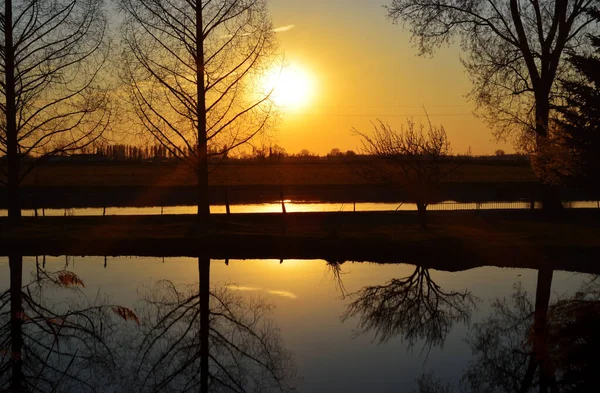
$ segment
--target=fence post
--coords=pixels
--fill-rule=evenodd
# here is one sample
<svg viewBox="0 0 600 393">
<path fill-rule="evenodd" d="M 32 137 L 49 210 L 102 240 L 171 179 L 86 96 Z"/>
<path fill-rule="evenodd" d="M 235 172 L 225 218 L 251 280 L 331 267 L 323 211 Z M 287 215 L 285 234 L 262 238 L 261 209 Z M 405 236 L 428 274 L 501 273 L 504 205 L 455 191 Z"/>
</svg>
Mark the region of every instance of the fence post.
<svg viewBox="0 0 600 393">
<path fill-rule="evenodd" d="M 226 210 L 226 214 L 229 215 L 230 213 L 230 205 L 228 197 L 228 190 L 226 187 L 225 192 L 225 198 Z"/>
<path fill-rule="evenodd" d="M 280 196 L 282 208 L 282 213 L 285 214 L 286 214 L 286 211 L 284 199 L 283 190 L 280 190 Z"/>
</svg>

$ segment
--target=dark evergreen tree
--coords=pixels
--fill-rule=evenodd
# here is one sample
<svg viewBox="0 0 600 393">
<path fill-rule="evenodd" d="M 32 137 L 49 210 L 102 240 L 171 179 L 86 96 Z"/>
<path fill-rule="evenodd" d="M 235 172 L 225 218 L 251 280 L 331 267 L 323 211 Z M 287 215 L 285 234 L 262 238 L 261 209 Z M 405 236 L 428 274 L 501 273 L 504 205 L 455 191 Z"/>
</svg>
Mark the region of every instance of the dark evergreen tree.
<svg viewBox="0 0 600 393">
<path fill-rule="evenodd" d="M 600 36 L 592 37 L 595 50 L 593 54 L 588 56 L 572 56 L 570 60 L 574 67 L 582 76 L 581 81 L 563 83 L 568 94 L 566 107 L 561 110 L 563 117 L 559 122 L 567 145 L 573 153 L 573 157 L 576 164 L 574 173 L 571 180 L 573 185 L 600 195 L 600 184 L 597 180 L 600 173 Z"/>
</svg>

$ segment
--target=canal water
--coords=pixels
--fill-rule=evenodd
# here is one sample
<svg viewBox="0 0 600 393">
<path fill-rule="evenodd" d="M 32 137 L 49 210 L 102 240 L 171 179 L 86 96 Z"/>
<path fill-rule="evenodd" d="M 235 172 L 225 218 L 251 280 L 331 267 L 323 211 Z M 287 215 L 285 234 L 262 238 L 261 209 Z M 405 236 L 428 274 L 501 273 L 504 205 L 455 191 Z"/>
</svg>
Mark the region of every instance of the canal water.
<svg viewBox="0 0 600 393">
<path fill-rule="evenodd" d="M 113 215 L 149 215 L 172 214 L 196 214 L 197 206 L 153 206 L 151 207 L 118 207 L 96 208 L 43 209 L 38 209 L 38 215 L 53 216 L 90 216 Z M 371 202 L 345 204 L 341 203 L 308 203 L 284 201 L 286 212 L 326 212 L 377 211 L 417 211 L 415 203 L 369 203 Z M 531 203 L 526 201 L 464 202 L 447 201 L 429 205 L 428 210 L 436 211 L 443 210 L 524 210 L 531 209 Z M 231 214 L 240 213 L 282 213 L 282 202 L 269 203 L 237 205 L 230 205 Z M 572 201 L 562 203 L 567 208 L 600 208 L 599 201 Z M 213 214 L 226 214 L 226 205 L 212 205 L 210 209 Z M 36 211 L 24 209 L 22 212 L 23 216 L 34 216 Z M 7 216 L 7 209 L 0 209 L 0 216 Z M 534 208 L 540 208 L 542 203 L 536 202 Z"/>
<path fill-rule="evenodd" d="M 457 272 L 431 270 L 407 264 L 329 263 L 323 260 L 201 260 L 190 258 L 23 256 L 21 283 L 33 303 L 23 302 L 22 321 L 26 351 L 19 355 L 24 365 L 24 378 L 46 391 L 52 391 L 53 384 L 39 382 L 45 375 L 57 385 L 56 391 L 155 391 L 199 391 L 200 341 L 195 341 L 200 325 L 203 285 L 210 287 L 210 332 L 209 343 L 210 387 L 215 391 L 243 391 L 264 384 L 261 391 L 340 392 L 361 392 L 418 391 L 419 386 L 449 389 L 424 391 L 476 391 L 487 386 L 524 380 L 534 341 L 532 334 L 534 312 L 544 308 L 535 302 L 536 292 L 550 295 L 544 316 L 557 329 L 579 312 L 564 311 L 584 300 L 599 301 L 600 279 L 592 275 L 560 271 L 540 273 L 536 270 L 483 267 Z M 9 320 L 11 274 L 8 257 L 0 257 L 0 351 L 0 391 L 10 385 L 10 372 L 3 368 L 10 360 L 11 331 L 5 329 Z M 86 329 L 95 329 L 97 342 L 86 332 L 67 328 L 77 320 Z M 553 363 L 558 377 L 562 376 L 560 357 Z M 536 391 L 540 376 L 534 373 L 531 391 Z M 102 313 L 91 312 L 96 307 L 105 308 Z M 87 336 L 80 341 L 72 339 L 78 335 Z M 78 311 L 88 319 L 77 319 Z"/>
</svg>

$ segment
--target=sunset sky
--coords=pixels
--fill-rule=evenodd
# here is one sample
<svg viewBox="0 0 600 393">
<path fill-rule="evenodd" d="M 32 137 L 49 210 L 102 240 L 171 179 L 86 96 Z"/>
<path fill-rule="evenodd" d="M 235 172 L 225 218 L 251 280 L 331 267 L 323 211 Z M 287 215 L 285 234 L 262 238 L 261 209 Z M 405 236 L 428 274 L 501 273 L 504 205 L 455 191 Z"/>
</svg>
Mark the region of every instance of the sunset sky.
<svg viewBox="0 0 600 393">
<path fill-rule="evenodd" d="M 491 154 L 498 149 L 513 151 L 510 144 L 496 142 L 490 129 L 473 115 L 474 105 L 465 98 L 470 89 L 470 83 L 460 62 L 460 51 L 456 46 L 439 50 L 433 58 L 419 57 L 410 42 L 410 34 L 399 25 L 395 25 L 387 18 L 383 0 L 269 0 L 274 27 L 284 28 L 278 34 L 279 43 L 289 64 L 312 78 L 312 92 L 305 105 L 292 105 L 285 114 L 273 138 L 291 154 L 306 148 L 318 154 L 325 154 L 335 147 L 345 150 L 358 148 L 360 141 L 350 130 L 354 127 L 364 132 L 370 128 L 370 121 L 380 119 L 393 125 L 400 125 L 408 116 L 419 122 L 425 120 L 423 106 L 427 109 L 433 123 L 445 126 L 455 154 L 464 154 L 470 146 L 474 155 Z"/>
</svg>

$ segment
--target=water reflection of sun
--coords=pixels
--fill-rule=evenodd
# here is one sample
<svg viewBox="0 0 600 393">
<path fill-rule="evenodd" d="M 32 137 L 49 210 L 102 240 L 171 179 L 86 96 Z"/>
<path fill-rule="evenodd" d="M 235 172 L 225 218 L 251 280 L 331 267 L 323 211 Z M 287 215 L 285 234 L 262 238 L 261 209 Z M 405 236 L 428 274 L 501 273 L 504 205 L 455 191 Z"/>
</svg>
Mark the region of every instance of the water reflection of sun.
<svg viewBox="0 0 600 393">
<path fill-rule="evenodd" d="M 264 91 L 271 94 L 270 97 L 274 104 L 285 109 L 295 110 L 309 105 L 315 94 L 315 85 L 313 76 L 305 69 L 295 64 L 291 64 L 283 67 L 275 67 L 269 70 L 263 78 L 261 83 Z"/>
</svg>

